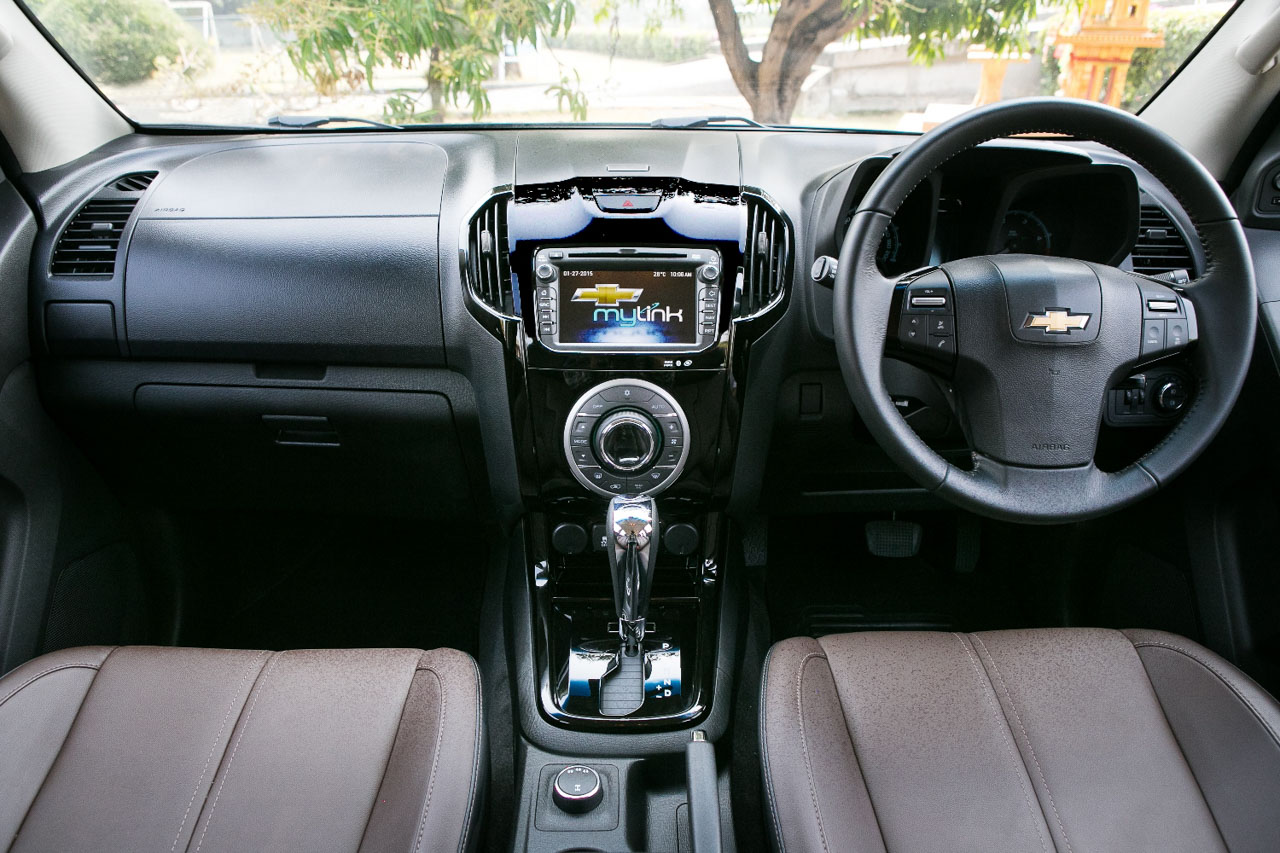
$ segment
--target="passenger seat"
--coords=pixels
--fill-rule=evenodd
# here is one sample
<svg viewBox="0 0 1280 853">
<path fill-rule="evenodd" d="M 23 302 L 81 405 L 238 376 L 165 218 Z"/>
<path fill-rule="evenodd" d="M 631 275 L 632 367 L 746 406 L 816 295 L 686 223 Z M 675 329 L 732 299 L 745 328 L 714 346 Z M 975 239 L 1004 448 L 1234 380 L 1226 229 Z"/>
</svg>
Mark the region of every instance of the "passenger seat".
<svg viewBox="0 0 1280 853">
<path fill-rule="evenodd" d="M 24 664 L 0 680 L 0 847 L 14 851 L 310 851 L 452 851 L 474 849 L 486 764 L 479 671 L 470 656 L 454 650 L 361 649 L 276 652 L 145 647 L 86 647 L 55 652 Z"/>
</svg>

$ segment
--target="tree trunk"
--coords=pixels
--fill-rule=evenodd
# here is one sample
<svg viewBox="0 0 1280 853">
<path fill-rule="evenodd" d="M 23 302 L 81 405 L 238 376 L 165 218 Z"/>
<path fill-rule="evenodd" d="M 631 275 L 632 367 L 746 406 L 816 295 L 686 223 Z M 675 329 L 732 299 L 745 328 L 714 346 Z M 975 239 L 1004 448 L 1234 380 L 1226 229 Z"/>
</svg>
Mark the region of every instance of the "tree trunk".
<svg viewBox="0 0 1280 853">
<path fill-rule="evenodd" d="M 751 59 L 743 38 L 732 0 L 708 0 L 720 40 L 721 48 L 735 83 L 750 106 L 755 120 L 767 124 L 789 124 L 802 92 L 802 87 L 814 64 L 826 47 L 849 33 L 867 19 L 847 12 L 844 0 L 781 0 L 759 61 Z"/>
<path fill-rule="evenodd" d="M 440 74 L 440 61 L 441 53 L 439 47 L 432 47 L 429 54 L 429 63 L 427 73 L 427 89 L 431 104 L 430 123 L 440 123 L 444 121 L 446 108 L 445 97 L 445 84 Z"/>
</svg>

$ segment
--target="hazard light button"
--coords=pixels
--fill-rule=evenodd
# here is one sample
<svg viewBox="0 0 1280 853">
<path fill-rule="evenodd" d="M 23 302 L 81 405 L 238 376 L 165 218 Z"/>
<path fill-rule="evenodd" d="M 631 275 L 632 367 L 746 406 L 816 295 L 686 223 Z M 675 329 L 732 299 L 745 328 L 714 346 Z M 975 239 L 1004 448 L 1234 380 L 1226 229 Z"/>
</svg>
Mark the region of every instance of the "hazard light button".
<svg viewBox="0 0 1280 853">
<path fill-rule="evenodd" d="M 636 193 L 598 193 L 594 194 L 597 205 L 602 211 L 613 213 L 630 213 L 653 212 L 658 206 L 662 197 L 661 193 L 646 194 Z"/>
</svg>

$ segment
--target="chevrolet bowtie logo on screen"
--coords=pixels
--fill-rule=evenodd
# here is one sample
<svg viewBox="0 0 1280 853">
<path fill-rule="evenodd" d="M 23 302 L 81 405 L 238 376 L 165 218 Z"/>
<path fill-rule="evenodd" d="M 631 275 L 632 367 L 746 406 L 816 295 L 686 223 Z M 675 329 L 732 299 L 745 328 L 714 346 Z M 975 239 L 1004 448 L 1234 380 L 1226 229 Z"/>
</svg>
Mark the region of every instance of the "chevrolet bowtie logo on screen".
<svg viewBox="0 0 1280 853">
<path fill-rule="evenodd" d="M 643 288 L 627 288 L 614 284 L 601 284 L 594 287 L 577 289 L 571 299 L 576 302 L 593 302 L 598 306 L 614 306 L 620 303 L 629 303 L 638 301 L 643 292 Z"/>
<path fill-rule="evenodd" d="M 1053 308 L 1039 314 L 1033 313 L 1029 314 L 1023 324 L 1023 329 L 1032 328 L 1042 329 L 1045 334 L 1068 334 L 1072 331 L 1085 329 L 1092 315 L 1086 314 L 1071 314 L 1068 309 L 1061 309 Z"/>
<path fill-rule="evenodd" d="M 697 312 L 698 286 L 693 269 L 593 269 L 573 266 L 561 269 L 561 282 L 573 288 L 564 290 L 565 300 L 558 311 L 560 343 L 627 347 L 691 345 L 697 342 Z"/>
</svg>

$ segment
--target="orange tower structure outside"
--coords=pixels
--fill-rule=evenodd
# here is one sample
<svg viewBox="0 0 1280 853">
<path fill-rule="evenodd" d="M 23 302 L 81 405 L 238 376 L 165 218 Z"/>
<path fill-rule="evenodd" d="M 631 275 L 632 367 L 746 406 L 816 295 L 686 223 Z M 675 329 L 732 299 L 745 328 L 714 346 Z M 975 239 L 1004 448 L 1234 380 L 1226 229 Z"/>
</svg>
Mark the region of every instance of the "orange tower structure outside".
<svg viewBox="0 0 1280 853">
<path fill-rule="evenodd" d="M 1150 0 L 1085 0 L 1078 19 L 1074 25 L 1064 25 L 1055 38 L 1055 44 L 1070 46 L 1070 53 L 1062 79 L 1062 89 L 1065 96 L 1103 102 L 1118 107 L 1123 97 L 1126 78 L 1134 51 L 1139 48 L 1158 48 L 1164 45 L 1164 36 L 1149 29 L 1147 21 Z"/>
</svg>

